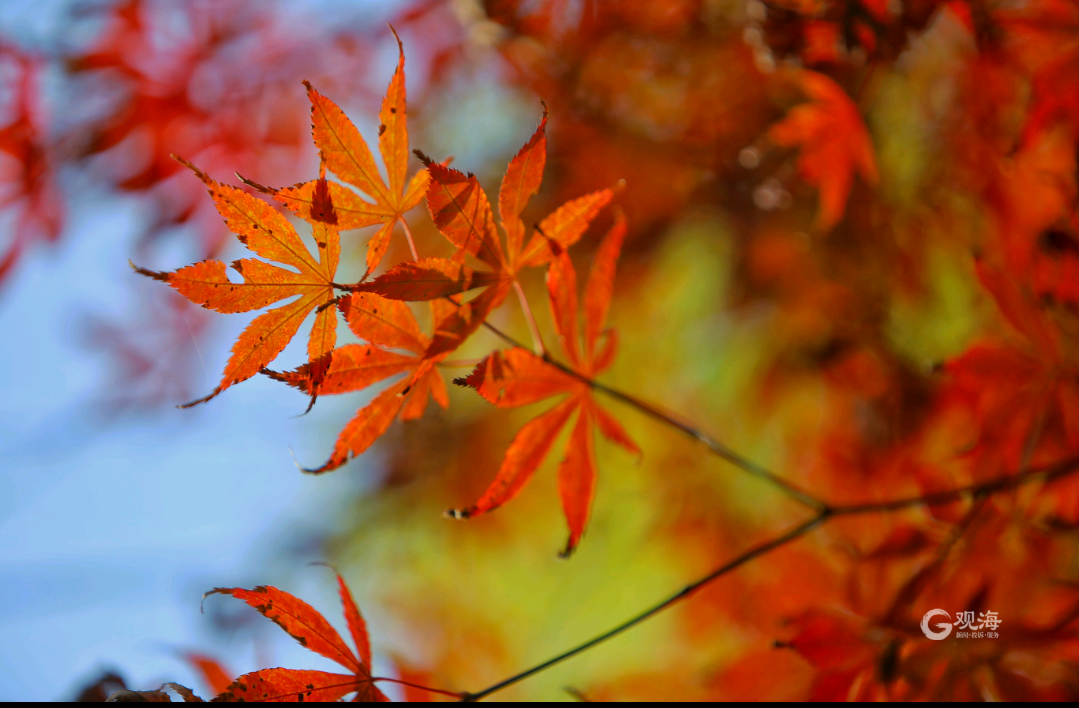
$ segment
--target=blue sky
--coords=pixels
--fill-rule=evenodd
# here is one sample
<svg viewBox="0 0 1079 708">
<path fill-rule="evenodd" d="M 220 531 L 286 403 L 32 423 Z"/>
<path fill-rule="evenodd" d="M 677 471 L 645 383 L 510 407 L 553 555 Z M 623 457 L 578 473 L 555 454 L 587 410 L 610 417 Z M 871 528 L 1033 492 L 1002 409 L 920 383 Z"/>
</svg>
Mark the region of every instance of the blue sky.
<svg viewBox="0 0 1079 708">
<path fill-rule="evenodd" d="M 168 651 L 175 646 L 248 654 L 252 663 L 235 670 L 255 669 L 250 646 L 223 644 L 199 609 L 200 593 L 217 585 L 276 584 L 309 597 L 332 617 L 339 615 L 326 571 L 305 568 L 305 562 L 321 559 L 315 539 L 333 523 L 335 504 L 354 495 L 378 460 L 370 458 L 351 464 L 348 473 L 315 478 L 298 473 L 288 448 L 304 461 L 324 458 L 331 440 L 320 420 L 343 417 L 355 402 L 324 402 L 307 418 L 293 418 L 304 407 L 301 395 L 259 377 L 192 411 L 164 408 L 108 419 L 97 401 L 109 380 L 101 353 L 88 350 L 77 333 L 86 312 L 119 313 L 138 304 L 127 260 L 138 220 L 135 208 L 119 199 L 77 200 L 62 248 L 34 250 L 0 296 L 0 327 L 5 334 L 0 354 L 0 632 L 0 699 L 60 698 L 99 667 L 114 666 L 143 688 L 163 679 L 191 682 L 190 674 Z M 200 383 L 210 386 L 242 321 L 223 318 L 200 347 L 206 360 Z M 297 667 L 328 668 L 285 636 L 265 635 L 273 661 Z"/>
<path fill-rule="evenodd" d="M 193 674 L 175 657 L 176 648 L 198 649 L 226 657 L 235 673 L 278 664 L 299 668 L 331 668 L 265 621 L 256 644 L 250 630 L 223 636 L 199 610 L 200 594 L 215 586 L 274 584 L 309 599 L 339 626 L 340 609 L 328 571 L 305 566 L 322 558 L 317 539 L 332 527 L 338 505 L 351 498 L 378 473 L 377 453 L 350 464 L 347 473 L 315 478 L 298 473 L 289 450 L 309 465 L 327 457 L 334 433 L 358 401 L 324 401 L 306 418 L 293 417 L 304 409 L 303 396 L 259 377 L 194 410 L 163 407 L 110 417 L 101 403 L 115 384 L 105 355 L 87 348 L 84 333 L 90 314 L 121 322 L 139 319 L 139 293 L 159 284 L 139 281 L 127 264 L 144 217 L 136 200 L 105 193 L 66 174 L 70 210 L 60 246 L 32 248 L 0 291 L 0 563 L 0 700 L 43 700 L 66 698 L 103 668 L 117 668 L 135 688 L 150 688 L 167 679 L 197 687 Z M 68 2 L 10 3 L 0 6 L 0 34 L 47 47 Z M 212 389 L 245 316 L 216 319 L 209 336 L 199 342 L 198 389 Z M 308 11 L 334 9 L 334 17 L 360 17 L 371 2 L 322 3 Z M 222 605 L 239 602 L 215 596 L 209 602 Z"/>
</svg>

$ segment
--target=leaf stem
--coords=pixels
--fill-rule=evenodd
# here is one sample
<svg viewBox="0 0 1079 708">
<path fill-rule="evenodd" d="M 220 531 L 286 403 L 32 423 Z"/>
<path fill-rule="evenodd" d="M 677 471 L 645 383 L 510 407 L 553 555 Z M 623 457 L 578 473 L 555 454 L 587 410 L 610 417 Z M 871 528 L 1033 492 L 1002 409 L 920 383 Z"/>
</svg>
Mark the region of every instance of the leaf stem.
<svg viewBox="0 0 1079 708">
<path fill-rule="evenodd" d="M 539 330 L 522 287 L 516 279 L 513 279 L 513 285 L 519 300 L 533 340 L 534 349 L 537 356 L 545 357 L 546 353 Z"/>
<path fill-rule="evenodd" d="M 467 694 L 460 692 L 456 692 L 429 687 L 398 679 L 386 677 L 374 677 L 370 680 L 374 682 L 384 681 L 406 686 L 417 689 L 461 699 L 465 698 Z"/>
<path fill-rule="evenodd" d="M 414 260 L 419 260 L 419 258 L 412 234 L 406 220 L 403 217 L 397 220 L 402 225 L 410 250 Z"/>
</svg>

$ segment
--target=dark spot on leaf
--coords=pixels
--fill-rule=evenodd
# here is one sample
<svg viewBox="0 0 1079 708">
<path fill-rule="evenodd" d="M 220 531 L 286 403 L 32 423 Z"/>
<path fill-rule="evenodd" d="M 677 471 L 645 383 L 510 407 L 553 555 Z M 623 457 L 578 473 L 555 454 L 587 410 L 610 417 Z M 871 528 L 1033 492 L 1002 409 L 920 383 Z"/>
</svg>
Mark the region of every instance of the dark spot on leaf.
<svg viewBox="0 0 1079 708">
<path fill-rule="evenodd" d="M 381 137 L 384 133 L 386 130 L 386 126 L 385 124 L 381 124 L 379 128 L 379 136 Z"/>
<path fill-rule="evenodd" d="M 1074 234 L 1062 229 L 1049 229 L 1041 234 L 1040 243 L 1042 249 L 1048 252 L 1062 253 L 1067 252 L 1079 252 L 1079 242 Z"/>
</svg>

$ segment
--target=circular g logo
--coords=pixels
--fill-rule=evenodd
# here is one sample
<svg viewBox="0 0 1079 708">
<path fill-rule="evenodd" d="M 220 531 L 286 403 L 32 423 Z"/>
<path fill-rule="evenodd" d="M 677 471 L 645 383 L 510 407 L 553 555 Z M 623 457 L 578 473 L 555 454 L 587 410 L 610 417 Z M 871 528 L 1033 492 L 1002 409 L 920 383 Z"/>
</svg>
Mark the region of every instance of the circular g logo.
<svg viewBox="0 0 1079 708">
<path fill-rule="evenodd" d="M 923 616 L 920 626 L 926 637 L 932 640 L 944 640 L 951 632 L 953 627 L 950 621 L 950 615 L 945 611 L 941 609 L 932 609 Z M 936 624 L 937 630 L 930 629 L 929 623 L 931 618 L 936 615 L 942 615 L 948 619 L 948 623 L 940 622 Z"/>
</svg>

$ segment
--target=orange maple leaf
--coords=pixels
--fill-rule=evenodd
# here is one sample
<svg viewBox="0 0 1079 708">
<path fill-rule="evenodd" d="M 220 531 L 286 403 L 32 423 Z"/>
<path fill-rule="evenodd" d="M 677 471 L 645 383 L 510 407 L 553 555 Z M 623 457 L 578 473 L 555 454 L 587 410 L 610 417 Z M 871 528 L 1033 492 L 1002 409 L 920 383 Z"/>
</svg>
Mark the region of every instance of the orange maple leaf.
<svg viewBox="0 0 1079 708">
<path fill-rule="evenodd" d="M 309 82 L 304 82 L 312 107 L 312 134 L 323 164 L 336 175 L 374 199 L 374 203 L 367 202 L 350 190 L 335 183 L 329 183 L 330 195 L 337 211 L 341 231 L 382 223 L 381 227 L 368 242 L 366 265 L 368 274 L 378 266 L 388 247 L 390 237 L 398 221 L 404 223 L 403 215 L 420 203 L 428 187 L 429 175 L 427 170 L 418 171 L 406 185 L 407 165 L 409 154 L 403 45 L 392 27 L 399 49 L 399 63 L 389 85 L 380 110 L 379 149 L 387 169 L 388 183 L 382 179 L 369 147 L 355 126 L 335 103 L 315 90 Z M 271 195 L 301 218 L 307 218 L 317 211 L 315 192 L 318 184 L 316 180 L 281 189 L 268 188 L 241 177 L 248 184 Z"/>
<path fill-rule="evenodd" d="M 316 474 L 333 470 L 365 451 L 383 434 L 398 414 L 403 421 L 421 417 L 431 397 L 444 409 L 449 403 L 444 381 L 434 364 L 447 356 L 442 354 L 432 358 L 422 356 L 430 341 L 421 331 L 409 307 L 403 302 L 387 299 L 373 293 L 357 292 L 339 301 L 338 306 L 351 330 L 369 344 L 349 344 L 333 350 L 328 358 L 328 367 L 319 388 L 321 394 L 337 394 L 362 390 L 380 381 L 404 373 L 409 375 L 380 393 L 349 422 L 339 435 L 330 459 L 320 467 L 303 471 Z M 311 373 L 312 364 L 308 363 L 291 372 L 280 373 L 264 370 L 267 375 L 310 394 L 313 380 Z M 443 300 L 435 305 L 436 318 L 454 306 Z M 406 355 L 393 350 L 405 350 Z"/>
<path fill-rule="evenodd" d="M 244 259 L 233 262 L 231 267 L 244 277 L 243 283 L 229 281 L 224 261 L 207 260 L 170 272 L 157 272 L 133 266 L 139 273 L 167 283 L 191 301 L 208 309 L 224 313 L 249 312 L 299 294 L 298 299 L 264 313 L 251 322 L 234 345 L 220 383 L 209 395 L 181 406 L 187 407 L 209 400 L 230 386 L 250 378 L 275 359 L 296 333 L 310 311 L 318 310 L 308 345 L 308 353 L 314 375 L 313 395 L 317 392 L 325 365 L 324 359 L 334 347 L 336 339 L 336 316 L 330 305 L 334 299 L 333 282 L 339 260 L 340 246 L 334 208 L 325 179 L 321 179 L 321 219 L 314 220 L 314 238 L 318 248 L 318 261 L 312 256 L 289 221 L 270 205 L 234 187 L 216 182 L 189 162 L 175 158 L 195 173 L 206 185 L 217 209 L 232 232 L 255 254 L 297 268 L 298 273 L 260 260 Z"/>
<path fill-rule="evenodd" d="M 561 403 L 524 425 L 515 437 L 493 482 L 477 502 L 466 509 L 448 512 L 456 518 L 467 518 L 491 511 L 517 496 L 547 455 L 554 442 L 575 411 L 579 413 L 558 472 L 560 498 L 569 527 L 569 538 L 561 555 L 568 556 L 579 543 L 589 519 L 596 478 L 593 424 L 606 438 L 639 455 L 640 450 L 619 422 L 595 401 L 587 380 L 605 371 L 613 362 L 618 339 L 608 330 L 603 347 L 599 347 L 612 294 L 615 269 L 625 231 L 625 221 L 618 215 L 614 226 L 601 243 L 592 266 L 585 292 L 583 338 L 579 337 L 577 283 L 573 265 L 564 249 L 560 249 L 549 265 L 547 280 L 550 301 L 563 352 L 579 377 L 569 373 L 530 352 L 518 347 L 486 357 L 467 378 L 454 380 L 456 384 L 475 388 L 484 398 L 498 407 L 517 407 L 562 394 L 569 394 Z"/>
<path fill-rule="evenodd" d="M 613 198 L 614 190 L 604 189 L 565 203 L 543 220 L 526 245 L 521 212 L 540 187 L 546 158 L 547 109 L 534 134 L 511 161 L 504 176 L 499 196 L 499 210 L 506 237 L 506 248 L 502 247 L 494 222 L 491 206 L 476 177 L 447 167 L 416 151 L 425 164 L 431 180 L 427 193 L 427 204 L 436 227 L 458 250 L 452 259 L 428 258 L 398 265 L 370 283 L 360 285 L 357 289 L 377 293 L 389 298 L 413 301 L 443 298 L 479 287 L 486 288 L 479 296 L 461 305 L 438 323 L 425 357 L 431 357 L 454 350 L 481 325 L 491 311 L 502 303 L 511 288 L 517 285 L 517 274 L 523 266 L 540 266 L 550 261 L 553 254 L 549 242 L 564 249 L 579 240 L 597 214 Z M 474 256 L 494 270 L 478 271 L 464 264 L 466 254 Z"/>
<path fill-rule="evenodd" d="M 242 600 L 273 621 L 304 646 L 348 669 L 351 674 L 338 674 L 319 671 L 278 668 L 264 669 L 240 676 L 213 700 L 220 702 L 245 701 L 273 702 L 290 701 L 332 701 L 354 692 L 358 695 L 354 700 L 365 702 L 388 702 L 388 698 L 375 686 L 370 669 L 370 646 L 365 623 L 343 579 L 337 574 L 340 595 L 349 629 L 359 654 L 359 659 L 333 627 L 311 606 L 286 592 L 270 586 L 258 586 L 250 590 L 239 588 L 216 588 L 205 594 L 227 594 Z"/>
<path fill-rule="evenodd" d="M 835 81 L 819 73 L 804 70 L 799 73 L 799 85 L 813 101 L 791 108 L 786 118 L 771 127 L 767 135 L 776 145 L 802 148 L 797 164 L 802 179 L 819 189 L 821 202 L 815 226 L 822 231 L 828 231 L 842 218 L 856 169 L 869 184 L 877 184 L 878 174 L 871 139 L 858 107 Z"/>
</svg>

